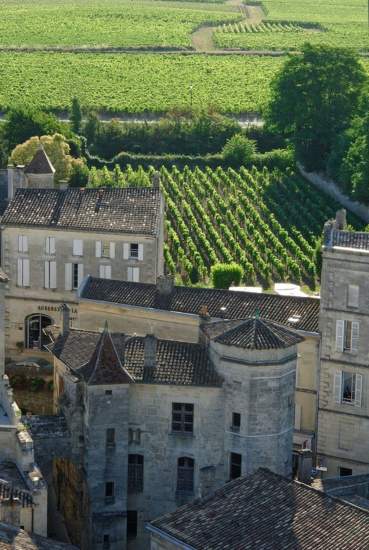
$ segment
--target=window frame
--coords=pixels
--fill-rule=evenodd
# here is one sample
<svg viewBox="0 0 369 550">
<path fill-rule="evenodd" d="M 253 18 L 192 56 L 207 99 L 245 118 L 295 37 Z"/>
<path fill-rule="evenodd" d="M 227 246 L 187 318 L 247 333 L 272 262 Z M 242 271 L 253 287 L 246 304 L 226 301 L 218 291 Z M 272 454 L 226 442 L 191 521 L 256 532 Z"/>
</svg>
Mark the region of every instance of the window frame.
<svg viewBox="0 0 369 550">
<path fill-rule="evenodd" d="M 193 435 L 194 431 L 194 403 L 188 403 L 172 402 L 171 429 L 172 434 Z M 180 426 L 179 430 L 175 425 Z M 191 429 L 186 429 L 186 427 L 191 427 Z M 191 419 L 185 418 L 191 416 Z"/>
<path fill-rule="evenodd" d="M 129 243 L 130 248 L 129 249 L 129 259 L 139 259 L 139 243 Z M 137 251 L 136 250 L 136 248 L 134 249 L 135 251 L 134 253 L 132 253 L 133 247 L 136 247 L 137 247 Z"/>
<path fill-rule="evenodd" d="M 239 432 L 241 427 L 241 413 L 236 412 L 232 412 L 232 419 L 231 430 L 235 432 Z M 235 419 L 239 420 L 237 421 L 239 422 L 235 422 Z"/>
<path fill-rule="evenodd" d="M 177 474 L 176 493 L 179 495 L 194 495 L 195 477 L 195 460 L 191 457 L 186 456 L 182 456 L 177 459 Z"/>
<path fill-rule="evenodd" d="M 238 453 L 231 452 L 230 454 L 229 471 L 229 479 L 231 480 L 236 479 L 242 476 L 242 454 Z M 239 472 L 238 476 L 234 474 L 236 468 Z M 235 461 L 235 457 L 239 457 L 239 462 Z"/>
<path fill-rule="evenodd" d="M 105 439 L 106 447 L 112 448 L 110 447 L 115 447 L 116 442 L 115 433 L 115 428 L 107 428 L 106 431 L 106 437 Z"/>
<path fill-rule="evenodd" d="M 129 494 L 142 493 L 144 489 L 144 455 L 139 453 L 129 453 L 128 458 L 128 478 L 127 489 Z"/>
</svg>

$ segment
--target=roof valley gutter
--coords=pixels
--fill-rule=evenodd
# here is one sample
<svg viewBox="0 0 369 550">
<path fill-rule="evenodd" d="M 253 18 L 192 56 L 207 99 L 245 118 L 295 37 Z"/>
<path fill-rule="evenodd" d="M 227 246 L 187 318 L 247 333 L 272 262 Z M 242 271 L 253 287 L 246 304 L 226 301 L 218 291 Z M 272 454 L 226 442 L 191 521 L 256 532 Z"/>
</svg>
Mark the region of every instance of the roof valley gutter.
<svg viewBox="0 0 369 550">
<path fill-rule="evenodd" d="M 165 532 L 158 528 L 146 522 L 145 527 L 146 529 L 151 532 L 158 535 L 169 542 L 176 545 L 179 548 L 183 550 L 198 550 L 194 547 L 186 544 Z"/>
</svg>

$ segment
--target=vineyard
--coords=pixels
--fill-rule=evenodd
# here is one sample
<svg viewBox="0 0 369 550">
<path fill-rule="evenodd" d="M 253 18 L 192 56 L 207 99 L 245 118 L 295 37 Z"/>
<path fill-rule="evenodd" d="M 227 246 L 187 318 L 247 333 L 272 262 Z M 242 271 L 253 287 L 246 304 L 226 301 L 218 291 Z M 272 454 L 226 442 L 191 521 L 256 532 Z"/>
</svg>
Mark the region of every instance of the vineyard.
<svg viewBox="0 0 369 550">
<path fill-rule="evenodd" d="M 283 32 L 281 33 L 288 32 L 304 31 L 304 28 L 300 25 L 290 22 L 270 22 L 266 21 L 259 24 L 254 24 L 245 22 L 224 24 L 218 28 L 217 32 L 230 33 L 248 33 Z"/>
<path fill-rule="evenodd" d="M 250 284 L 259 283 L 268 288 L 272 282 L 287 280 L 306 284 L 315 289 L 317 270 L 315 260 L 315 246 L 321 235 L 324 222 L 333 216 L 338 206 L 325 196 L 319 193 L 304 180 L 292 173 L 288 175 L 273 171 L 242 168 L 238 171 L 223 168 L 190 171 L 187 167 L 182 173 L 174 167 L 171 171 L 161 168 L 161 184 L 167 207 L 165 258 L 167 266 L 172 273 L 179 273 L 184 283 L 208 280 L 211 266 L 216 263 L 236 261 L 244 269 L 244 282 Z"/>
</svg>

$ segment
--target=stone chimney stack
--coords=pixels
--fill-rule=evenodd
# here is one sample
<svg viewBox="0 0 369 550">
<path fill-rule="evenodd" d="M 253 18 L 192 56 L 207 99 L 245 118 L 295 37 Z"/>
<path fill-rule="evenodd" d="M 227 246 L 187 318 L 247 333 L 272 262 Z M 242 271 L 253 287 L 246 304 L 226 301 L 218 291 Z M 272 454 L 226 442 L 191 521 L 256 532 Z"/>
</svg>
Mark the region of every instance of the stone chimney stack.
<svg viewBox="0 0 369 550">
<path fill-rule="evenodd" d="M 161 296 L 170 296 L 173 290 L 174 286 L 174 282 L 172 277 L 170 276 L 159 276 L 157 279 L 157 289 L 158 291 Z"/>
<path fill-rule="evenodd" d="M 152 182 L 152 187 L 155 188 L 160 188 L 160 172 L 156 171 L 155 171 L 153 175 L 151 180 Z"/>
<path fill-rule="evenodd" d="M 157 339 L 154 334 L 147 334 L 144 339 L 144 368 L 154 368 L 156 365 Z"/>
<path fill-rule="evenodd" d="M 70 307 L 65 303 L 61 306 L 62 318 L 62 335 L 64 336 L 69 332 L 70 328 Z"/>
<path fill-rule="evenodd" d="M 345 230 L 347 225 L 346 216 L 346 211 L 345 209 L 341 209 L 336 212 L 335 227 L 338 230 Z"/>
</svg>

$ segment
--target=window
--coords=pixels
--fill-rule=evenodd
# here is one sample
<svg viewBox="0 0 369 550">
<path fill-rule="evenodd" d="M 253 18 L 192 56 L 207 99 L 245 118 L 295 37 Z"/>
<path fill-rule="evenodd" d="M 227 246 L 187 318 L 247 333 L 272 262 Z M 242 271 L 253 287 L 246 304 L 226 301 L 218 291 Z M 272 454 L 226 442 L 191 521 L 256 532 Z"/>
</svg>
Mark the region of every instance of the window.
<svg viewBox="0 0 369 550">
<path fill-rule="evenodd" d="M 172 403 L 172 431 L 179 433 L 187 433 L 192 434 L 193 432 L 194 404 L 176 403 Z"/>
<path fill-rule="evenodd" d="M 56 276 L 57 278 L 56 269 L 56 262 L 54 261 L 45 261 L 44 270 L 44 284 L 46 289 L 50 288 L 51 289 L 56 289 L 57 287 L 57 283 Z"/>
<path fill-rule="evenodd" d="M 353 472 L 352 473 L 352 469 L 344 467 L 340 467 L 339 469 L 339 473 L 340 477 L 349 476 L 351 476 Z"/>
<path fill-rule="evenodd" d="M 357 321 L 341 320 L 336 320 L 336 350 L 340 352 L 354 352 L 358 350 L 359 336 L 359 324 Z"/>
<path fill-rule="evenodd" d="M 144 464 L 144 459 L 143 455 L 137 454 L 129 454 L 128 459 L 128 493 L 138 493 L 143 491 L 143 486 Z"/>
<path fill-rule="evenodd" d="M 45 253 L 49 255 L 54 255 L 56 250 L 55 245 L 55 237 L 46 237 L 45 244 Z"/>
<path fill-rule="evenodd" d="M 123 259 L 126 260 L 137 260 L 142 261 L 143 259 L 143 244 L 135 243 L 124 243 L 123 248 Z"/>
<path fill-rule="evenodd" d="M 232 480 L 237 478 L 241 476 L 242 470 L 242 457 L 240 454 L 236 453 L 231 453 L 230 456 L 230 479 Z"/>
<path fill-rule="evenodd" d="M 103 537 L 103 550 L 107 550 L 110 549 L 110 535 L 108 534 L 104 534 Z"/>
<path fill-rule="evenodd" d="M 28 253 L 28 237 L 24 235 L 19 235 L 18 238 L 18 252 L 23 253 Z"/>
<path fill-rule="evenodd" d="M 139 282 L 139 268 L 135 267 L 128 267 L 127 274 L 127 278 L 129 282 Z"/>
<path fill-rule="evenodd" d="M 115 429 L 113 428 L 108 428 L 106 431 L 106 445 L 107 447 L 111 447 L 115 446 Z"/>
<path fill-rule="evenodd" d="M 136 243 L 131 243 L 130 246 L 130 258 L 134 258 L 138 259 L 138 257 L 139 245 Z"/>
<path fill-rule="evenodd" d="M 77 289 L 79 285 L 79 264 L 72 264 L 72 287 L 73 289 Z"/>
<path fill-rule="evenodd" d="M 242 414 L 233 412 L 232 415 L 232 424 L 231 429 L 238 432 L 240 431 L 241 421 L 241 415 Z"/>
<path fill-rule="evenodd" d="M 105 395 L 112 395 L 112 390 L 105 390 Z"/>
<path fill-rule="evenodd" d="M 114 486 L 114 482 L 110 481 L 105 483 L 105 502 L 108 503 L 113 503 L 114 501 L 114 491 L 115 487 Z"/>
<path fill-rule="evenodd" d="M 99 257 L 108 258 L 115 258 L 115 244 L 114 242 L 104 241 L 96 241 L 96 257 L 101 258 Z"/>
<path fill-rule="evenodd" d="M 30 285 L 30 260 L 27 258 L 19 258 L 17 261 L 17 285 L 20 287 L 29 287 Z"/>
<path fill-rule="evenodd" d="M 80 285 L 83 279 L 84 268 L 83 264 L 71 263 L 66 263 L 65 266 L 65 289 L 70 290 L 77 289 Z"/>
<path fill-rule="evenodd" d="M 336 371 L 334 378 L 334 385 L 335 401 L 338 403 L 342 403 L 353 404 L 358 407 L 361 407 L 362 393 L 362 375 L 350 372 L 344 371 Z"/>
<path fill-rule="evenodd" d="M 132 539 L 137 537 L 137 523 L 138 525 L 137 511 L 127 511 L 127 537 L 128 539 Z"/>
<path fill-rule="evenodd" d="M 177 492 L 182 493 L 192 494 L 194 490 L 194 459 L 187 457 L 182 457 L 178 459 L 177 470 Z"/>
<path fill-rule="evenodd" d="M 110 265 L 100 265 L 99 268 L 99 274 L 100 278 L 107 279 L 111 279 L 111 276 L 112 270 Z"/>
<path fill-rule="evenodd" d="M 73 242 L 73 255 L 76 256 L 83 256 L 83 240 L 78 239 L 74 239 Z"/>
<path fill-rule="evenodd" d="M 347 292 L 347 307 L 356 308 L 360 307 L 359 306 L 359 287 L 356 285 L 348 285 Z"/>
</svg>

